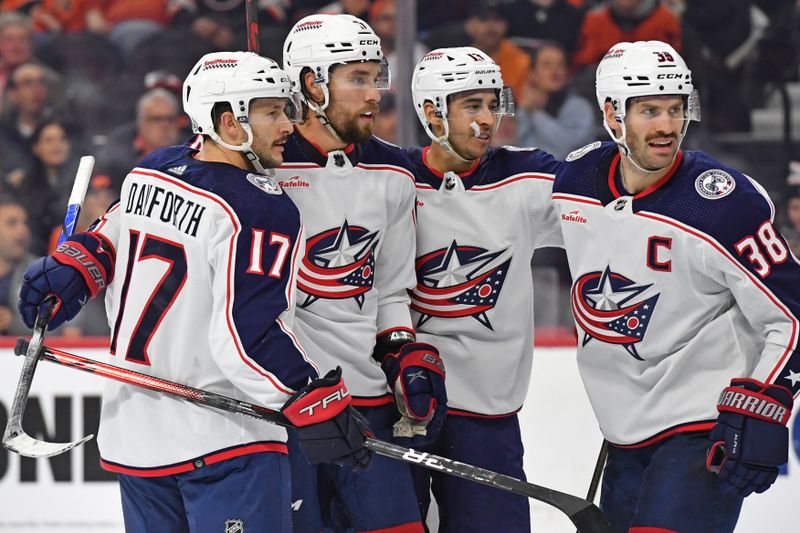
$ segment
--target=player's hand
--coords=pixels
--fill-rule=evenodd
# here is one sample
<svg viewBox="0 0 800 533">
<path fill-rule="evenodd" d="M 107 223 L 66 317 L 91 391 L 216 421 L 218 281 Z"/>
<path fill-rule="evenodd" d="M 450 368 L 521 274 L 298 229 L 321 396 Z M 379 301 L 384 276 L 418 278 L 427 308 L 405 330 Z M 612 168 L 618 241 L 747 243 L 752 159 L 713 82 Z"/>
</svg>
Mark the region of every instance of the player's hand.
<svg viewBox="0 0 800 533">
<path fill-rule="evenodd" d="M 63 243 L 53 255 L 40 258 L 30 265 L 24 274 L 18 307 L 22 320 L 30 329 L 34 325 L 38 309 L 49 295 L 56 298 L 56 307 L 48 326 L 49 330 L 55 329 L 64 322 L 75 317 L 85 304 L 110 282 L 113 272 L 113 255 L 107 249 L 101 238 L 94 234 L 80 233 Z"/>
<path fill-rule="evenodd" d="M 343 381 L 341 368 L 337 367 L 322 378 L 317 378 L 294 394 L 280 409 L 290 422 L 295 425 L 299 445 L 309 463 L 314 464 L 331 462 L 349 467 L 356 472 L 363 470 L 369 466 L 371 459 L 371 452 L 364 447 L 365 437 L 373 437 L 366 422 L 351 405 L 351 397 Z"/>
<path fill-rule="evenodd" d="M 447 398 L 445 384 L 445 368 L 438 351 L 434 346 L 426 343 L 413 342 L 402 345 L 397 353 L 385 355 L 381 365 L 386 375 L 388 384 L 394 393 L 396 402 L 401 418 L 394 426 L 394 436 L 399 443 L 408 446 L 421 446 L 429 444 L 435 440 L 444 423 L 447 409 Z"/>
<path fill-rule="evenodd" d="M 718 404 L 719 417 L 709 437 L 713 444 L 708 452 L 707 465 L 708 471 L 717 472 L 724 492 L 733 492 L 744 498 L 753 492 L 761 493 L 768 489 L 777 478 L 779 467 L 788 461 L 788 430 L 786 426 L 793 408 L 793 395 L 787 388 L 777 385 L 765 384 L 752 379 L 733 379 L 730 386 L 724 389 Z"/>
</svg>

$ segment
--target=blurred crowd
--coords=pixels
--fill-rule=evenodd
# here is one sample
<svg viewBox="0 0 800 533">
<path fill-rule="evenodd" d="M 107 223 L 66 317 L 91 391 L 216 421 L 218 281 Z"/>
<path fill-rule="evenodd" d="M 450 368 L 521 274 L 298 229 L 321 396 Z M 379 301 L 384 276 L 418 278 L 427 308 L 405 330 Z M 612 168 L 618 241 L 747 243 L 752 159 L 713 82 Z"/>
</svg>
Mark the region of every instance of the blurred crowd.
<svg viewBox="0 0 800 533">
<path fill-rule="evenodd" d="M 53 249 L 79 157 L 92 153 L 98 160 L 78 229 L 86 228 L 115 199 L 127 171 L 153 149 L 187 141 L 191 133 L 180 103 L 182 79 L 200 55 L 211 51 L 246 48 L 244 0 L 0 0 L 0 335 L 27 333 L 16 315 L 16 297 L 22 273 L 32 259 Z M 614 42 L 656 39 L 670 43 L 687 59 L 702 99 L 703 121 L 691 130 L 685 148 L 702 147 L 723 161 L 747 170 L 775 196 L 784 233 L 796 252 L 800 251 L 800 189 L 800 170 L 787 182 L 788 164 L 775 166 L 717 140 L 733 134 L 747 135 L 752 130 L 751 112 L 769 100 L 772 91 L 798 81 L 798 0 L 417 0 L 417 36 L 412 48 L 415 61 L 436 47 L 472 45 L 489 54 L 500 66 L 516 100 L 516 116 L 503 121 L 495 143 L 540 147 L 560 158 L 595 139 L 605 139 L 594 95 L 594 67 Z M 296 20 L 313 13 L 350 13 L 367 21 L 381 38 L 389 64 L 396 69 L 397 53 L 396 15 L 404 0 L 257 0 L 262 54 L 280 61 L 282 41 Z M 69 335 L 95 335 L 108 333 L 100 301 L 62 332 Z M 396 140 L 398 101 L 390 91 L 382 100 L 375 134 L 390 141 Z M 563 255 L 543 253 L 539 263 L 559 272 L 562 283 L 567 283 Z M 799 159 L 794 142 L 775 141 L 795 159 Z M 568 322 L 568 311 L 552 321 Z"/>
</svg>

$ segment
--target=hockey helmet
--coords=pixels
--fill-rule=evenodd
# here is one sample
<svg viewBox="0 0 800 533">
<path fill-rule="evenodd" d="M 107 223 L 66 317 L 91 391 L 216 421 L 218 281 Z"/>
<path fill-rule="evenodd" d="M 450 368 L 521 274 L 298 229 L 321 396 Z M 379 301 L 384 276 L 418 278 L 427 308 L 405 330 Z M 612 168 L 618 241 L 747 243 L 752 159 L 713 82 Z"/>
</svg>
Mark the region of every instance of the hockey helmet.
<svg viewBox="0 0 800 533">
<path fill-rule="evenodd" d="M 300 94 L 303 101 L 301 73 L 304 68 L 309 67 L 314 74 L 314 82 L 320 85 L 324 94 L 324 102 L 318 106 L 311 102 L 307 102 L 311 108 L 323 114 L 329 103 L 328 83 L 330 79 L 331 67 L 340 64 L 355 62 L 376 61 L 382 66 L 378 79 L 374 81 L 374 89 L 385 90 L 390 89 L 390 75 L 387 61 L 381 49 L 380 39 L 368 24 L 355 16 L 344 14 L 333 15 L 325 14 L 314 14 L 306 17 L 297 22 L 290 31 L 284 43 L 283 54 L 283 66 L 291 80 L 293 91 Z"/>
<path fill-rule="evenodd" d="M 620 138 L 616 137 L 607 122 L 603 121 L 604 126 L 611 137 L 629 154 L 629 150 L 625 141 L 625 117 L 629 100 L 637 97 L 667 95 L 683 96 L 685 119 L 681 135 L 681 141 L 691 120 L 700 121 L 700 104 L 698 94 L 693 84 L 691 72 L 682 57 L 668 44 L 658 41 L 638 41 L 636 42 L 620 42 L 611 47 L 598 65 L 596 73 L 596 95 L 598 104 L 603 113 L 605 101 L 610 101 L 615 111 L 615 121 L 621 125 L 622 133 Z"/>
<path fill-rule="evenodd" d="M 183 110 L 190 116 L 193 132 L 209 136 L 216 142 L 228 149 L 244 152 L 260 173 L 265 171 L 251 149 L 253 137 L 249 122 L 249 108 L 252 101 L 259 98 L 287 98 L 286 114 L 292 122 L 299 118 L 299 100 L 292 94 L 289 77 L 278 65 L 275 61 L 250 52 L 217 52 L 204 55 L 192 69 L 183 84 Z M 228 102 L 236 119 L 242 126 L 249 137 L 244 144 L 236 146 L 223 142 L 215 130 L 212 115 L 213 105 L 219 102 Z"/>
<path fill-rule="evenodd" d="M 494 113 L 499 116 L 494 128 L 497 128 L 503 115 L 514 116 L 514 103 L 510 88 L 504 86 L 500 67 L 486 54 L 477 48 L 469 47 L 438 48 L 430 52 L 417 63 L 412 76 L 412 99 L 418 118 L 429 137 L 447 150 L 457 155 L 448 141 L 449 127 L 447 120 L 447 96 L 466 91 L 492 89 L 497 93 L 498 105 Z M 437 116 L 443 119 L 444 135 L 438 136 L 433 132 L 425 115 L 424 104 L 428 101 L 432 102 Z"/>
</svg>

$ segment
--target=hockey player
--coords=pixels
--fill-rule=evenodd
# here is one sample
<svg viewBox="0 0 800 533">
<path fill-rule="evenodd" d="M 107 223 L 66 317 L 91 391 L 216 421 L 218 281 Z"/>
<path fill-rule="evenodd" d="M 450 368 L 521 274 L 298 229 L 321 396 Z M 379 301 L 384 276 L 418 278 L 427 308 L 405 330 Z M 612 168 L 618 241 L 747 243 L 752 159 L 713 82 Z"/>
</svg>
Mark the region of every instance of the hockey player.
<svg viewBox="0 0 800 533">
<path fill-rule="evenodd" d="M 370 457 L 363 447 L 363 426 L 350 406 L 339 370 L 319 379 L 293 334 L 296 270 L 303 246 L 300 216 L 294 204 L 264 169 L 280 165 L 296 108 L 292 104 L 288 76 L 272 61 L 249 52 L 207 54 L 196 64 L 184 83 L 183 104 L 196 132 L 205 136 L 201 150 L 189 145 L 157 149 L 128 174 L 122 186 L 121 197 L 89 231 L 71 236 L 53 255 L 37 260 L 26 273 L 19 308 L 29 327 L 38 307 L 49 294 L 58 297 L 58 308 L 49 325 L 54 327 L 78 314 L 83 304 L 107 285 L 106 302 L 112 333 L 109 361 L 120 366 L 282 410 L 298 428 L 296 434 L 310 461 L 333 461 L 359 469 L 366 466 Z M 178 531 L 291 531 L 290 478 L 285 429 L 243 416 L 228 414 L 113 381 L 104 394 L 98 442 L 104 468 L 119 474 L 125 525 L 127 532 Z M 325 409 L 311 410 L 320 397 L 339 397 Z"/>
<path fill-rule="evenodd" d="M 448 368 L 448 416 L 437 441 L 426 450 L 524 480 L 522 443 L 517 413 L 522 406 L 530 379 L 533 341 L 533 291 L 530 264 L 535 248 L 561 245 L 559 227 L 550 198 L 557 164 L 549 154 L 535 149 L 493 148 L 489 147 L 502 117 L 513 113 L 511 94 L 504 86 L 500 69 L 482 50 L 468 47 L 433 50 L 416 65 L 412 80 L 413 102 L 420 121 L 433 142 L 429 147 L 408 150 L 417 178 L 417 218 L 416 287 L 412 294 L 412 313 L 419 340 L 437 345 Z M 440 532 L 530 531 L 529 501 L 525 498 L 419 468 L 413 471 L 423 513 L 428 511 L 430 484 L 439 506 Z"/>
<path fill-rule="evenodd" d="M 381 91 L 389 88 L 389 71 L 378 38 L 367 24 L 351 15 L 312 15 L 297 22 L 284 43 L 284 66 L 304 104 L 304 120 L 297 125 L 284 150 L 285 163 L 276 171 L 281 184 L 303 213 L 307 245 L 298 276 L 297 335 L 309 358 L 324 368 L 342 366 L 355 404 L 378 438 L 391 439 L 394 433 L 412 445 L 434 439 L 445 415 L 444 368 L 434 346 L 414 342 L 407 290 L 414 288 L 414 181 L 409 162 L 400 149 L 371 136 Z M 335 466 L 311 467 L 300 454 L 291 454 L 296 531 L 320 531 L 324 523 L 330 526 L 328 501 L 334 491 L 355 531 L 410 532 L 423 530 L 408 466 L 379 456 L 368 470 L 357 474 Z M 333 487 L 318 493 L 318 487 Z"/>
<path fill-rule="evenodd" d="M 699 119 L 698 101 L 689 69 L 673 48 L 660 41 L 615 44 L 600 62 L 596 75 L 597 100 L 613 142 L 596 142 L 570 154 L 555 183 L 553 197 L 558 208 L 573 281 L 571 299 L 579 336 L 578 359 L 580 371 L 604 436 L 611 444 L 603 480 L 601 506 L 616 532 L 720 533 L 733 531 L 745 496 L 770 487 L 788 456 L 787 422 L 800 384 L 800 358 L 797 354 L 800 308 L 800 266 L 773 225 L 774 208 L 762 187 L 753 179 L 699 151 L 683 152 L 679 148 L 690 121 Z"/>
</svg>

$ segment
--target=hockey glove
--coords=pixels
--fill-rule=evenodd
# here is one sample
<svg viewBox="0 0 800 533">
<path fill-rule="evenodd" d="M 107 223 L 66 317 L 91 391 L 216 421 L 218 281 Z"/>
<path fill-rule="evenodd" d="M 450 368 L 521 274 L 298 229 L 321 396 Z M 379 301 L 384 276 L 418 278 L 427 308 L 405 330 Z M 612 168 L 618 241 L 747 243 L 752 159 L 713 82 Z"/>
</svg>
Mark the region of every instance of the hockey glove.
<svg viewBox="0 0 800 533">
<path fill-rule="evenodd" d="M 343 381 L 341 368 L 337 367 L 322 378 L 317 378 L 294 394 L 280 410 L 295 427 L 299 445 L 309 463 L 315 464 L 332 462 L 343 466 L 347 466 L 356 472 L 366 469 L 371 462 L 371 452 L 364 447 L 364 438 L 373 436 L 366 422 L 351 405 L 351 397 Z"/>
<path fill-rule="evenodd" d="M 445 368 L 438 351 L 435 347 L 426 343 L 413 342 L 402 345 L 397 353 L 387 354 L 383 359 L 381 365 L 387 377 L 387 381 L 395 396 L 396 403 L 402 418 L 394 425 L 394 435 L 399 443 L 410 447 L 427 445 L 435 440 L 444 423 L 447 410 L 447 396 L 445 386 Z"/>
<path fill-rule="evenodd" d="M 62 243 L 53 255 L 40 258 L 30 265 L 24 274 L 18 307 L 22 319 L 28 327 L 33 328 L 38 308 L 50 294 L 57 299 L 55 310 L 48 326 L 49 330 L 55 329 L 67 320 L 73 319 L 87 302 L 111 282 L 113 275 L 114 258 L 113 247 L 97 234 L 91 233 L 78 233 Z"/>
<path fill-rule="evenodd" d="M 723 490 L 745 497 L 754 492 L 761 493 L 768 489 L 777 477 L 779 467 L 788 461 L 788 431 L 786 425 L 791 415 L 793 404 L 793 396 L 789 390 L 779 385 L 764 384 L 754 379 L 733 379 L 730 386 L 722 391 L 717 407 L 720 414 L 709 438 L 713 443 L 708 453 L 707 470 L 717 473 Z"/>
</svg>

